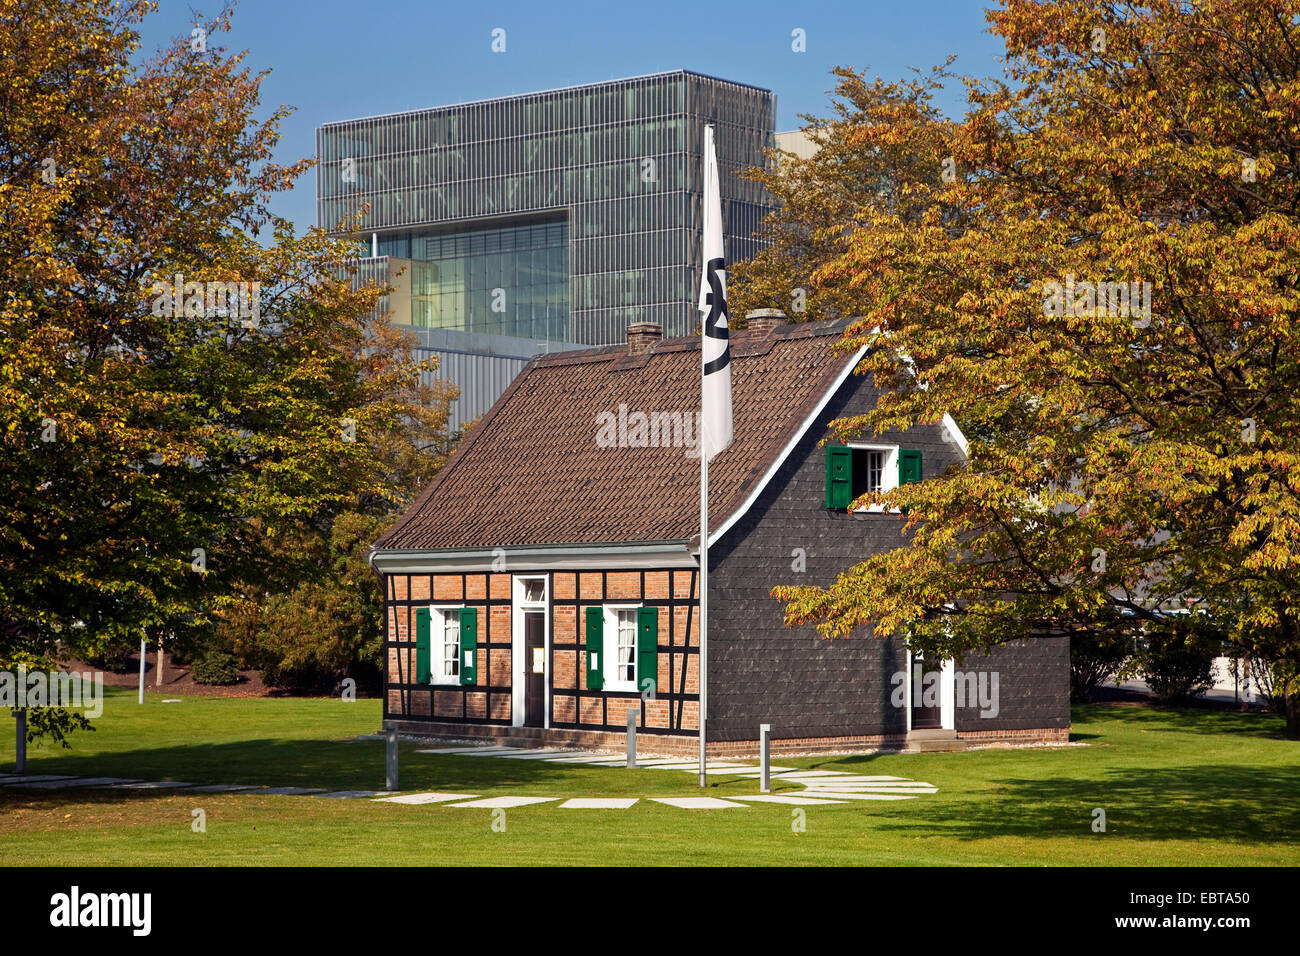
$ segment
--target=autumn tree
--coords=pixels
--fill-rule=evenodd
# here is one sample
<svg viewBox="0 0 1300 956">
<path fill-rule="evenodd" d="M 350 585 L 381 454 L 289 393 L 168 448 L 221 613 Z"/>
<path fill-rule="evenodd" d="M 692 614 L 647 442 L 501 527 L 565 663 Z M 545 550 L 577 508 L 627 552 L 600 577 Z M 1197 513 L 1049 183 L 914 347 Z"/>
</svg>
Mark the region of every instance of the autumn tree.
<svg viewBox="0 0 1300 956">
<path fill-rule="evenodd" d="M 234 649 L 245 663 L 258 669 L 265 684 L 297 690 L 335 690 L 343 679 L 352 678 L 354 690 L 378 691 L 382 682 L 383 598 L 379 580 L 367 562 L 370 547 L 425 487 L 445 461 L 460 432 L 449 429 L 450 405 L 460 390 L 444 379 L 410 378 L 406 371 L 412 359 L 415 336 L 391 325 L 380 324 L 359 356 L 362 380 L 372 384 L 375 397 L 396 396 L 406 408 L 400 423 L 356 437 L 367 441 L 387 480 L 382 492 L 360 496 L 345 509 L 326 512 L 266 541 L 267 548 L 281 559 L 281 568 L 292 568 L 292 578 L 256 576 L 243 583 L 240 601 L 223 612 L 212 628 L 215 642 Z"/>
<path fill-rule="evenodd" d="M 93 653 L 114 639 L 200 627 L 241 597 L 242 583 L 291 573 L 269 542 L 306 524 L 394 494 L 392 469 L 376 454 L 374 436 L 399 431 L 413 414 L 407 385 L 422 369 L 413 359 L 389 356 L 382 375 L 367 373 L 385 347 L 369 321 L 380 290 L 354 287 L 343 272 L 350 250 L 316 231 L 297 239 L 291 224 L 270 214 L 266 203 L 310 165 L 272 163 L 283 107 L 258 120 L 260 76 L 215 41 L 229 28 L 229 10 L 148 57 L 140 48 L 137 28 L 153 4 L 102 0 L 0 0 L 0 400 L 6 415 L 0 455 L 0 668 Z"/>
<path fill-rule="evenodd" d="M 763 223 L 762 233 L 770 244 L 751 259 L 734 264 L 729 274 L 731 309 L 735 317 L 760 308 L 780 309 L 793 321 L 812 321 L 860 315 L 859 291 L 841 278 L 817 270 L 847 252 L 849 235 L 863 224 L 867 209 L 893 210 L 904 221 L 918 220 L 928 196 L 904 193 L 900 186 L 933 175 L 934 156 L 947 156 L 946 140 L 956 125 L 944 118 L 933 101 L 945 81 L 957 79 L 948 71 L 955 57 L 904 82 L 889 82 L 841 67 L 831 71 L 837 80 L 829 116 L 803 115 L 803 131 L 813 150 L 807 157 L 774 148 L 768 165 L 741 174 L 761 184 L 775 200 L 775 209 Z M 955 161 L 944 168 L 943 175 L 956 177 Z M 909 136 L 892 136 L 889 130 L 908 130 Z"/>
<path fill-rule="evenodd" d="M 872 413 L 835 424 L 840 437 L 934 422 L 951 412 L 970 437 L 969 466 L 871 498 L 900 508 L 900 547 L 848 569 L 829 587 L 778 587 L 789 623 L 815 622 L 825 636 L 842 635 L 871 620 L 882 635 L 901 631 L 929 654 L 952 655 L 1022 637 L 1180 628 L 1174 609 L 1195 613 L 1245 646 L 1269 647 L 1285 685 L 1288 737 L 1300 737 L 1300 504 L 1297 493 L 1300 330 L 1296 323 L 1300 127 L 1300 10 L 1281 0 L 1213 4 L 1159 0 L 1136 6 L 1092 0 L 1008 0 L 987 19 L 1006 47 L 1009 76 L 1002 82 L 968 80 L 968 112 L 941 135 L 921 111 L 901 111 L 896 122 L 846 123 L 836 135 L 862 150 L 902 150 L 930 160 L 898 171 L 890 204 L 863 191 L 840 249 L 803 268 L 814 286 L 832 288 L 860 318 L 847 339 L 874 345 L 862 367 L 886 392 Z"/>
</svg>

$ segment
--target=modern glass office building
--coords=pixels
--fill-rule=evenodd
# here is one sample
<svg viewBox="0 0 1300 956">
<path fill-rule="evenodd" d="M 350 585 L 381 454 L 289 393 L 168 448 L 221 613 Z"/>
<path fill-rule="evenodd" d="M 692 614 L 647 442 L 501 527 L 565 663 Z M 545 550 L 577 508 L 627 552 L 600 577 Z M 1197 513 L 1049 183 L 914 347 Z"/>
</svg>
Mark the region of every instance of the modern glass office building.
<svg viewBox="0 0 1300 956">
<path fill-rule="evenodd" d="M 757 230 L 771 203 L 761 187 L 734 174 L 765 162 L 762 150 L 774 141 L 775 100 L 767 90 L 681 70 L 575 87 L 329 124 L 318 129 L 318 221 L 333 231 L 368 202 L 359 253 L 393 276 L 394 291 L 386 304 L 397 322 L 421 329 L 532 340 L 545 347 L 622 343 L 632 322 L 658 322 L 667 336 L 690 333 L 699 325 L 695 305 L 701 264 L 703 127 L 711 121 L 716 129 L 729 261 L 746 258 L 758 250 Z"/>
</svg>

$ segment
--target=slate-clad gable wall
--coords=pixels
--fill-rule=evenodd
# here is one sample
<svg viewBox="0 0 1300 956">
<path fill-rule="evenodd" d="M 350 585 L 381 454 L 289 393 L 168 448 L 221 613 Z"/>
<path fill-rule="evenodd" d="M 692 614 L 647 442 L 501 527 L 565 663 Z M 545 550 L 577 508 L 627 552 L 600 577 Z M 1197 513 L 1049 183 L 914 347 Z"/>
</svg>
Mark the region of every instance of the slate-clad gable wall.
<svg viewBox="0 0 1300 956">
<path fill-rule="evenodd" d="M 760 723 L 772 723 L 774 738 L 904 734 L 907 714 L 891 705 L 892 675 L 907 669 L 906 651 L 900 639 L 879 640 L 866 628 L 845 639 L 823 640 L 810 625 L 791 630 L 782 624 L 782 605 L 768 595 L 775 584 L 832 584 L 839 573 L 870 555 L 900 546 L 901 515 L 836 513 L 825 508 L 825 449 L 817 447 L 832 419 L 865 413 L 876 403 L 877 392 L 865 377 L 854 374 L 834 398 L 750 510 L 710 552 L 709 689 L 709 735 L 716 740 L 753 740 Z M 1068 691 L 1059 686 L 1068 676 L 1068 648 L 1063 653 L 1058 642 L 1031 642 L 1037 647 L 998 650 L 990 659 L 1000 666 L 1000 713 L 997 719 L 975 719 L 971 731 L 1068 726 Z M 924 480 L 934 478 L 963 457 L 940 424 L 863 440 L 921 450 Z M 795 549 L 803 549 L 806 572 L 794 571 Z"/>
<path fill-rule="evenodd" d="M 978 681 L 983 674 L 998 676 L 998 703 L 996 716 L 981 717 L 981 709 L 973 699 L 967 701 L 967 707 L 956 709 L 956 730 L 962 734 L 977 734 L 981 732 L 1051 728 L 1065 729 L 1070 726 L 1069 650 L 1068 637 L 1026 639 L 991 649 L 988 653 L 970 652 L 955 667 L 958 672 L 974 672 Z"/>
</svg>

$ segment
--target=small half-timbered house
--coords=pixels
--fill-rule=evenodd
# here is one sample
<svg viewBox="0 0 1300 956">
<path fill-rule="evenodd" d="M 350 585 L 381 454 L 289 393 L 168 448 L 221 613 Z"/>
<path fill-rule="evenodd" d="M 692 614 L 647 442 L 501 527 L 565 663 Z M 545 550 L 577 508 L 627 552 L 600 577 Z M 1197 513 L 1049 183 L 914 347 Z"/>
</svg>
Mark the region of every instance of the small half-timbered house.
<svg viewBox="0 0 1300 956">
<path fill-rule="evenodd" d="M 699 338 L 660 339 L 656 325 L 629 328 L 629 344 L 545 355 L 530 362 L 409 510 L 373 548 L 370 564 L 382 576 L 387 620 L 384 726 L 422 735 L 619 747 L 631 708 L 645 749 L 688 753 L 698 746 Z M 734 442 L 710 461 L 708 743 L 711 754 L 753 752 L 761 724 L 770 724 L 774 750 L 814 750 L 967 745 L 972 741 L 1059 742 L 1069 738 L 1068 646 L 1063 639 L 1028 639 L 954 662 L 920 662 L 898 636 L 877 637 L 867 628 L 847 639 L 822 640 L 811 627 L 787 628 L 769 589 L 783 583 L 831 583 L 837 574 L 872 553 L 901 546 L 901 516 L 878 509 L 848 510 L 856 496 L 900 482 L 928 480 L 965 461 L 965 440 L 953 420 L 846 445 L 822 446 L 832 420 L 865 412 L 878 398 L 870 378 L 853 374 L 858 356 L 836 350 L 844 322 L 782 325 L 758 316 L 731 338 Z"/>
</svg>

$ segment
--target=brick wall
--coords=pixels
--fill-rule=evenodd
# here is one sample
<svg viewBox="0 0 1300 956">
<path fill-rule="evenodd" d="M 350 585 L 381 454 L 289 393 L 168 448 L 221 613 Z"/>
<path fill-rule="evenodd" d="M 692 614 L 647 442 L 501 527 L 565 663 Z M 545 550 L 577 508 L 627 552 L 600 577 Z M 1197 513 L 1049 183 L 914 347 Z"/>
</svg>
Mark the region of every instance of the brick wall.
<svg viewBox="0 0 1300 956">
<path fill-rule="evenodd" d="M 625 727 L 627 708 L 636 709 L 638 725 L 650 733 L 692 733 L 698 726 L 698 624 L 695 605 L 697 583 L 695 572 L 665 569 L 641 571 L 574 571 L 549 574 L 551 645 L 548 673 L 551 689 L 551 721 L 552 727 L 599 731 Z M 387 630 L 387 692 L 385 718 L 473 724 L 511 724 L 513 672 L 511 574 L 442 574 L 385 574 Z M 643 701 L 637 693 L 586 689 L 585 609 L 612 603 L 647 605 L 659 608 L 659 646 L 656 699 Z M 415 684 L 415 608 L 441 604 L 479 608 L 479 637 L 475 686 Z"/>
</svg>

